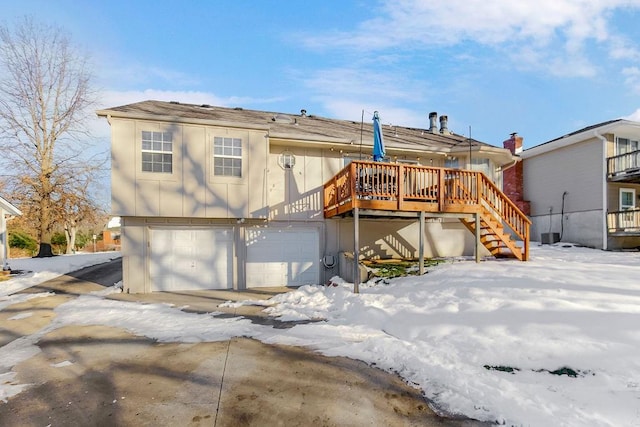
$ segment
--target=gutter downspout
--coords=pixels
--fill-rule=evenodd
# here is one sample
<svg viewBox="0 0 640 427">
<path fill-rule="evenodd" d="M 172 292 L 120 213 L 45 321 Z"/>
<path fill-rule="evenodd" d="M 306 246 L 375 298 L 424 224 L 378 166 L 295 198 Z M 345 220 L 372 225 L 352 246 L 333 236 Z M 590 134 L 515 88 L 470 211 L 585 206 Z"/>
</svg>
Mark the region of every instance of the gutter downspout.
<svg viewBox="0 0 640 427">
<path fill-rule="evenodd" d="M 607 140 L 597 129 L 593 131 L 595 136 L 602 141 L 602 169 L 603 173 L 602 178 L 603 179 L 602 184 L 602 231 L 603 235 L 602 242 L 602 249 L 607 251 L 608 245 L 608 237 L 607 214 L 607 182 L 606 175 L 607 159 L 606 155 L 607 151 Z"/>
<path fill-rule="evenodd" d="M 504 171 L 513 167 L 520 161 L 523 160 L 519 157 L 517 157 L 513 159 L 508 163 L 504 165 L 501 165 L 500 168 L 501 172 L 505 172 Z"/>
</svg>

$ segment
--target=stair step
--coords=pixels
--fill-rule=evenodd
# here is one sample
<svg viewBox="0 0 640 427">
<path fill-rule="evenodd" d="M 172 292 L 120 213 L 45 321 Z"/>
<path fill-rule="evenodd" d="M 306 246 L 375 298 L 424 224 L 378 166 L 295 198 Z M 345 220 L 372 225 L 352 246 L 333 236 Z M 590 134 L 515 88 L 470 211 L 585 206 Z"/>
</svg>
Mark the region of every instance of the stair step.
<svg viewBox="0 0 640 427">
<path fill-rule="evenodd" d="M 517 242 L 513 239 L 510 233 L 506 233 L 503 223 L 499 220 L 495 218 L 493 214 L 484 208 L 481 213 L 480 222 L 480 241 L 491 254 L 497 258 L 515 258 L 522 260 L 524 255 L 521 247 L 517 246 Z M 476 232 L 476 223 L 475 219 L 459 219 L 466 227 L 470 231 L 475 234 Z"/>
</svg>

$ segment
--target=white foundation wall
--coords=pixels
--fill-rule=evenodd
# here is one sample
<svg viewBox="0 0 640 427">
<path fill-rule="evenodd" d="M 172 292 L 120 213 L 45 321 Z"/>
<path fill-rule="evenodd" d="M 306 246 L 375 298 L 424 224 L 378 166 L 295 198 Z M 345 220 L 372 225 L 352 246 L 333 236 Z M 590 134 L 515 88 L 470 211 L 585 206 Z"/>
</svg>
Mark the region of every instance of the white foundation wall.
<svg viewBox="0 0 640 427">
<path fill-rule="evenodd" d="M 359 232 L 360 248 L 360 259 L 411 258 L 419 258 L 419 226 L 417 218 L 413 220 L 403 219 L 369 219 L 361 218 Z M 475 237 L 458 219 L 427 218 L 425 225 L 424 254 L 425 258 L 464 256 L 473 256 L 475 252 Z M 353 252 L 354 246 L 354 223 L 353 218 L 339 219 L 339 245 L 340 251 Z M 483 246 L 480 255 L 485 256 L 491 255 Z"/>
<path fill-rule="evenodd" d="M 573 243 L 589 247 L 603 249 L 603 214 L 601 210 L 592 210 L 594 211 L 574 212 L 562 214 L 540 215 L 530 217 L 532 222 L 531 229 L 531 241 L 541 242 L 541 233 L 561 233 L 561 242 Z"/>
</svg>

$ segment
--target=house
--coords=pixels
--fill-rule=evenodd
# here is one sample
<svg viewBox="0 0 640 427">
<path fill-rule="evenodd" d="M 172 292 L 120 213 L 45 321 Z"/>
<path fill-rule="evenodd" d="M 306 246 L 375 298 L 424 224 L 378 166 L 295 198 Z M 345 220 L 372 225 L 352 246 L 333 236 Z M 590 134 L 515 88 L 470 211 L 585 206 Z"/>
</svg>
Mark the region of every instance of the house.
<svg viewBox="0 0 640 427">
<path fill-rule="evenodd" d="M 523 151 L 522 179 L 524 191 L 523 198 L 530 201 L 532 227 L 531 231 L 534 239 L 540 238 L 543 243 L 552 243 L 560 240 L 597 248 L 613 250 L 640 247 L 640 212 L 638 200 L 640 193 L 640 122 L 618 119 L 589 126 Z"/>
<path fill-rule="evenodd" d="M 109 219 L 107 224 L 102 232 L 102 239 L 98 247 L 98 250 L 106 251 L 113 250 L 117 251 L 120 250 L 120 217 L 113 217 Z"/>
<path fill-rule="evenodd" d="M 9 258 L 9 250 L 7 226 L 6 220 L 14 216 L 22 215 L 20 210 L 2 197 L 0 197 L 0 239 L 3 241 L 0 245 L 0 254 L 2 262 L 2 268 L 4 272 L 9 269 L 7 258 Z"/>
<path fill-rule="evenodd" d="M 486 210 L 501 209 L 499 216 L 514 218 L 528 231 L 528 226 L 500 192 L 503 169 L 513 166 L 518 159 L 507 149 L 496 147 L 450 132 L 447 117 L 429 114 L 429 128 L 420 129 L 383 125 L 387 159 L 381 163 L 370 163 L 373 137 L 371 123 L 332 119 L 306 114 L 290 114 L 170 102 L 148 101 L 97 111 L 111 124 L 112 215 L 120 217 L 124 291 L 131 292 L 195 289 L 242 289 L 253 287 L 326 283 L 333 275 L 348 274 L 345 252 L 355 253 L 358 258 L 409 258 L 499 253 L 503 238 L 490 245 L 489 229 L 503 231 L 492 218 L 497 214 L 478 215 L 481 198 Z M 529 250 L 510 246 L 522 259 Z M 353 212 L 362 222 L 354 225 Z"/>
</svg>

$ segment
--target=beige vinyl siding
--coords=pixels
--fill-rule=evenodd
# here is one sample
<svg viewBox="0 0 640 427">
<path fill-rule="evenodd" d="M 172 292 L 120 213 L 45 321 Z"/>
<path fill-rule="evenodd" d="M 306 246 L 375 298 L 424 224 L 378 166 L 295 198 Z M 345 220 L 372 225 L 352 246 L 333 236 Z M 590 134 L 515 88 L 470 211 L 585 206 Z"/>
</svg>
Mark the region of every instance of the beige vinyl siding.
<svg viewBox="0 0 640 427">
<path fill-rule="evenodd" d="M 239 130 L 205 126 L 163 123 L 137 120 L 112 119 L 112 214 L 123 216 L 197 217 L 230 218 L 265 218 L 267 143 L 264 131 Z M 142 131 L 171 132 L 173 145 L 171 173 L 157 173 L 141 171 Z M 242 177 L 213 176 L 213 140 L 214 136 L 230 136 L 242 139 Z"/>
<path fill-rule="evenodd" d="M 620 205 L 620 189 L 624 188 L 627 189 L 635 189 L 636 199 L 635 201 L 636 207 L 640 206 L 640 200 L 638 200 L 638 196 L 640 196 L 640 184 L 620 183 L 609 183 L 607 193 L 608 207 L 608 211 L 612 212 L 621 210 Z"/>
<path fill-rule="evenodd" d="M 135 169 L 135 121 L 131 120 L 113 120 L 111 123 L 111 137 L 112 141 L 111 158 L 111 214 L 115 216 L 128 216 L 135 215 L 135 207 L 136 187 L 134 171 Z"/>
<path fill-rule="evenodd" d="M 192 217 L 204 217 L 207 215 L 206 208 L 207 204 L 206 200 L 207 188 L 205 160 L 207 155 L 206 142 L 206 128 L 202 126 L 197 126 L 183 125 L 183 136 L 184 144 L 182 153 L 183 157 L 182 161 L 184 164 L 183 170 L 189 178 L 184 180 L 181 205 L 183 209 L 179 216 Z"/>
<path fill-rule="evenodd" d="M 268 168 L 268 190 L 269 220 L 323 220 L 323 183 L 328 179 L 332 169 L 327 170 L 326 165 L 339 163 L 337 156 L 332 163 L 323 161 L 325 153 L 320 149 L 307 149 L 299 147 L 287 147 L 276 145 L 270 148 Z M 281 153 L 289 153 L 295 155 L 295 166 L 290 169 L 283 169 L 279 163 Z"/>
</svg>

